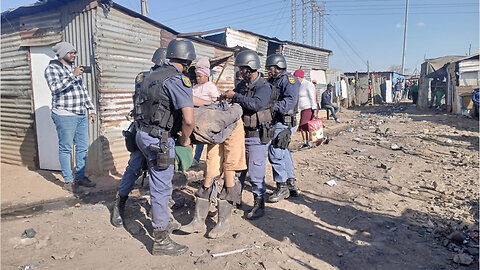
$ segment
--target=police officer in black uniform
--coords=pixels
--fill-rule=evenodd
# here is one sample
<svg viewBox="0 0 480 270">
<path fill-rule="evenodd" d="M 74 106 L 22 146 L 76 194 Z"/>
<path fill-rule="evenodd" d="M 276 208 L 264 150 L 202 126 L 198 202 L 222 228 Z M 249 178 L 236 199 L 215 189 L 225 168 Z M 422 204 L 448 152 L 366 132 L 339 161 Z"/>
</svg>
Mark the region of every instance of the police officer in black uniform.
<svg viewBox="0 0 480 270">
<path fill-rule="evenodd" d="M 241 105 L 243 109 L 243 114 L 242 118 L 244 123 L 247 164 L 247 168 L 251 181 L 254 198 L 254 206 L 247 215 L 247 219 L 255 219 L 264 215 L 265 193 L 266 189 L 265 182 L 265 175 L 268 145 L 273 137 L 274 128 L 272 122 L 273 121 L 271 109 L 276 100 L 276 93 L 270 84 L 263 79 L 263 74 L 257 71 L 261 68 L 260 60 L 258 54 L 250 49 L 239 53 L 236 57 L 234 65 L 239 68 L 243 81 L 237 84 L 236 88 L 232 91 L 227 91 L 224 96 Z M 240 180 L 243 184 L 246 176 L 246 172 L 241 174 Z"/>
<path fill-rule="evenodd" d="M 274 180 L 277 186 L 276 190 L 269 197 L 269 202 L 276 202 L 298 194 L 295 184 L 295 179 L 292 156 L 288 148 L 291 135 L 294 131 L 297 125 L 295 117 L 297 113 L 297 109 L 298 95 L 300 84 L 295 77 L 287 73 L 287 64 L 283 55 L 279 54 L 272 54 L 266 58 L 266 67 L 269 77 L 269 82 L 278 89 L 279 93 L 278 101 L 273 105 L 275 134 L 272 143 L 269 147 L 268 157 L 272 167 Z"/>
<path fill-rule="evenodd" d="M 196 57 L 195 50 L 192 42 L 184 40 L 172 40 L 167 46 L 167 56 L 169 62 L 155 70 L 144 79 L 140 92 L 135 101 L 135 113 L 134 117 L 137 127 L 136 142 L 139 149 L 147 160 L 149 176 L 154 244 L 152 250 L 152 255 L 178 255 L 188 251 L 187 247 L 176 243 L 171 239 L 167 227 L 170 220 L 168 202 L 173 190 L 172 185 L 172 179 L 174 171 L 175 139 L 182 145 L 186 146 L 190 144 L 190 136 L 194 127 L 193 104 L 193 95 L 190 80 L 181 73 L 187 71 L 191 63 Z"/>
</svg>

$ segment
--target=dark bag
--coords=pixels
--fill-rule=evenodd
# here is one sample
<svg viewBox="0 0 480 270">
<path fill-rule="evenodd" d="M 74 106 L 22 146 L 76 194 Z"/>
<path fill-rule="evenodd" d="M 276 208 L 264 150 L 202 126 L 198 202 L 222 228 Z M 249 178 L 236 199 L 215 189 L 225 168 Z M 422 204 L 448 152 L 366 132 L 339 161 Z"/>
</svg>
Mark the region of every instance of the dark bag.
<svg viewBox="0 0 480 270">
<path fill-rule="evenodd" d="M 136 143 L 135 137 L 136 135 L 136 131 L 135 124 L 132 122 L 128 128 L 127 129 L 127 130 L 122 131 L 122 134 L 125 138 L 125 143 L 126 147 L 129 152 L 134 152 L 138 149 Z"/>
</svg>

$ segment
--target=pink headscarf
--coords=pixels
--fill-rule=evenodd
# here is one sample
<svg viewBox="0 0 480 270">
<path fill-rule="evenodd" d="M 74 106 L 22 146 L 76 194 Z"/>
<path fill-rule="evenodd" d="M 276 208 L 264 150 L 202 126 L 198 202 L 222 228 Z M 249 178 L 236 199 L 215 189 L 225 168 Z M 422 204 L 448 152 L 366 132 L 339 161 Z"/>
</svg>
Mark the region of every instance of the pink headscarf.
<svg viewBox="0 0 480 270">
<path fill-rule="evenodd" d="M 204 57 L 199 59 L 195 66 L 196 70 L 197 73 L 201 73 L 207 76 L 208 78 L 210 75 L 210 64 L 209 59 Z"/>
</svg>

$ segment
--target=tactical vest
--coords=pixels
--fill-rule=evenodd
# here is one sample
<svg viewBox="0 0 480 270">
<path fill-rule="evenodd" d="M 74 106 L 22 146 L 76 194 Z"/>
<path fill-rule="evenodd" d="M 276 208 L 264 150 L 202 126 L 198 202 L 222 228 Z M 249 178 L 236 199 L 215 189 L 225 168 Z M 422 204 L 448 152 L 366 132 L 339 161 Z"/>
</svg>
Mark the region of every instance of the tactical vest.
<svg viewBox="0 0 480 270">
<path fill-rule="evenodd" d="M 247 137 L 254 137 L 255 135 L 253 132 L 250 132 L 254 136 L 249 136 L 249 130 L 250 131 L 256 131 L 260 130 L 264 128 L 270 129 L 272 125 L 273 116 L 270 108 L 274 105 L 278 98 L 278 92 L 275 86 L 269 85 L 272 89 L 272 92 L 268 103 L 262 108 L 257 112 L 248 111 L 244 111 L 242 119 L 243 120 L 245 129 L 247 133 Z M 259 84 L 263 84 L 265 81 L 261 76 L 258 81 L 254 84 L 248 86 L 245 90 L 245 96 L 249 98 L 253 97 L 255 93 L 255 87 Z M 260 134 L 256 136 L 260 136 L 263 134 Z"/>
<path fill-rule="evenodd" d="M 132 97 L 134 106 L 133 105 L 133 109 L 131 111 L 131 115 L 133 116 L 137 114 L 136 112 L 136 108 L 135 103 L 140 93 L 142 84 L 145 79 L 150 73 L 149 71 L 142 71 L 136 76 L 135 81 L 135 91 Z"/>
<path fill-rule="evenodd" d="M 293 109 L 289 110 L 286 114 L 282 114 L 278 112 L 275 113 L 273 117 L 274 119 L 273 123 L 281 122 L 285 125 L 290 126 L 295 126 L 296 124 L 296 113 L 298 110 L 298 99 L 297 97 L 297 101 Z M 283 76 L 289 76 L 285 73 L 280 76 L 275 78 L 270 78 L 268 82 L 278 89 L 278 85 L 280 80 Z M 279 96 L 278 94 L 277 99 Z"/>
<path fill-rule="evenodd" d="M 133 116 L 136 122 L 142 126 L 152 126 L 161 128 L 169 132 L 171 137 L 174 137 L 181 127 L 182 121 L 182 115 L 180 110 L 175 110 L 172 102 L 165 90 L 164 86 L 164 82 L 168 79 L 176 75 L 182 75 L 174 66 L 162 66 L 157 69 L 146 77 L 141 83 L 139 93 L 135 99 L 134 106 L 135 113 Z"/>
</svg>

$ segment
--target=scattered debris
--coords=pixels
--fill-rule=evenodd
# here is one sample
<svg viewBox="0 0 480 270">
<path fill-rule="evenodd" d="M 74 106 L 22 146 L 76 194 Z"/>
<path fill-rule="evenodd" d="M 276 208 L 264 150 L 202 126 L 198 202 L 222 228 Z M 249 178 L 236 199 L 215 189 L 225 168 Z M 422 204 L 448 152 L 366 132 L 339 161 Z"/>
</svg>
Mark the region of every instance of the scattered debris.
<svg viewBox="0 0 480 270">
<path fill-rule="evenodd" d="M 330 186 L 336 186 L 337 185 L 336 181 L 332 179 L 333 180 L 326 181 L 328 182 L 324 183 Z"/>
<path fill-rule="evenodd" d="M 40 264 L 35 264 L 33 265 L 28 265 L 22 266 L 18 269 L 23 270 L 27 270 L 36 269 L 40 267 Z"/>
<path fill-rule="evenodd" d="M 469 255 L 464 253 L 462 253 L 454 255 L 453 261 L 458 264 L 465 265 L 469 265 L 473 262 L 473 258 Z"/>
<path fill-rule="evenodd" d="M 27 238 L 31 238 L 35 237 L 36 233 L 36 231 L 32 228 L 28 228 L 30 229 L 27 229 L 22 233 L 21 238 L 23 239 Z"/>
<path fill-rule="evenodd" d="M 451 233 L 447 238 L 459 244 L 465 244 L 467 241 L 467 237 L 463 232 L 459 231 L 455 231 Z"/>
<path fill-rule="evenodd" d="M 240 253 L 244 252 L 244 251 L 252 249 L 254 247 L 245 247 L 247 248 L 243 248 L 230 251 L 218 253 L 214 253 L 210 255 L 215 258 L 218 257 L 225 256 L 233 254 Z M 260 248 L 259 246 L 255 246 L 255 247 Z"/>
<path fill-rule="evenodd" d="M 390 148 L 392 149 L 390 150 L 401 150 L 401 146 L 400 148 L 397 144 L 391 144 Z"/>
</svg>

